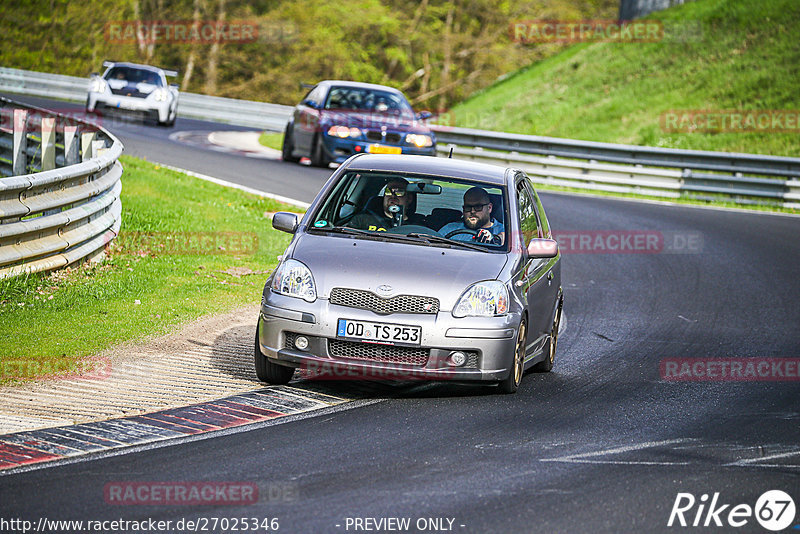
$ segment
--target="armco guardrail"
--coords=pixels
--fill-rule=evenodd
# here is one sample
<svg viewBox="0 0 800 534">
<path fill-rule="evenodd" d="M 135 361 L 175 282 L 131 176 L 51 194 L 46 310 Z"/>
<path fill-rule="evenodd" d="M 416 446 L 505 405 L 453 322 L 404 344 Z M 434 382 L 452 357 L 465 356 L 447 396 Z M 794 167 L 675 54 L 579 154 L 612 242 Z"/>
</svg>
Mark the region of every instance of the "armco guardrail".
<svg viewBox="0 0 800 534">
<path fill-rule="evenodd" d="M 688 197 L 711 200 L 723 200 L 744 204 L 764 203 L 800 209 L 800 159 L 759 155 L 696 151 L 614 144 L 440 126 L 434 126 L 439 143 L 439 153 L 447 153 L 452 146 L 454 157 L 478 160 L 523 168 L 538 183 L 581 189 L 640 194 L 670 198 Z M 282 132 L 291 115 L 292 107 L 279 105 L 207 96 L 181 92 L 178 115 Z M 0 68 L 0 91 L 64 98 L 82 102 L 86 96 L 88 79 L 33 72 L 16 69 Z"/>
<path fill-rule="evenodd" d="M 641 194 L 671 198 L 686 197 L 713 200 L 727 200 L 742 204 L 768 203 L 800 209 L 800 159 L 761 155 L 683 150 L 604 143 L 448 127 L 435 126 L 439 153 L 448 153 L 451 147 L 455 157 L 515 166 L 525 170 L 538 183 L 575 188 Z"/>
<path fill-rule="evenodd" d="M 293 108 L 289 106 L 233 99 L 181 92 L 179 98 L 178 113 L 180 117 L 200 119 L 278 131 L 282 131 Z M 62 99 L 84 103 L 87 97 L 90 78 L 83 78 L 0 67 L 0 92 L 5 92 Z"/>
<path fill-rule="evenodd" d="M 122 165 L 117 161 L 124 148 L 119 140 L 102 128 L 48 111 L 0 98 L 0 278 L 59 268 L 83 259 L 89 259 L 101 255 L 106 245 L 118 235 L 121 219 L 121 204 L 120 200 Z"/>
</svg>

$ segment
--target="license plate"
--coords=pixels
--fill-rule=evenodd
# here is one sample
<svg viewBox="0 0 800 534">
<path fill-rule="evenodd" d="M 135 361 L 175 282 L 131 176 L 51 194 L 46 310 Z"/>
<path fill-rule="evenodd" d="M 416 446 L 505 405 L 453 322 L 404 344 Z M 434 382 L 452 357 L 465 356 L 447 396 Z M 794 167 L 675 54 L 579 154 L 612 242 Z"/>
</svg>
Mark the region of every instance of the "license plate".
<svg viewBox="0 0 800 534">
<path fill-rule="evenodd" d="M 417 326 L 369 322 L 344 319 L 339 319 L 337 327 L 337 337 L 345 339 L 383 344 L 419 346 L 421 341 L 421 327 Z"/>
<path fill-rule="evenodd" d="M 383 145 L 373 144 L 368 147 L 369 153 L 376 154 L 402 154 L 402 147 L 387 146 Z"/>
</svg>

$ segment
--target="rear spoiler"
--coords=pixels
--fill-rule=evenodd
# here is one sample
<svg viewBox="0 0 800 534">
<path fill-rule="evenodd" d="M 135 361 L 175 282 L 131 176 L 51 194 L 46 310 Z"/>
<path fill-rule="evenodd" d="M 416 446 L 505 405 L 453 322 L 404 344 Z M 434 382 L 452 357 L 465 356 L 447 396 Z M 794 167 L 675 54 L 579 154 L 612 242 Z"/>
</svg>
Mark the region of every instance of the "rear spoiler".
<svg viewBox="0 0 800 534">
<path fill-rule="evenodd" d="M 170 70 L 162 69 L 163 72 L 166 77 L 177 77 L 178 75 L 178 71 L 176 70 Z M 114 66 L 114 65 L 119 62 L 113 61 L 109 61 L 107 60 L 103 62 L 103 67 L 107 68 L 110 67 Z"/>
<path fill-rule="evenodd" d="M 315 84 L 310 84 L 302 82 L 299 83 L 299 84 L 301 88 L 306 89 L 311 89 L 315 87 L 317 85 Z"/>
</svg>

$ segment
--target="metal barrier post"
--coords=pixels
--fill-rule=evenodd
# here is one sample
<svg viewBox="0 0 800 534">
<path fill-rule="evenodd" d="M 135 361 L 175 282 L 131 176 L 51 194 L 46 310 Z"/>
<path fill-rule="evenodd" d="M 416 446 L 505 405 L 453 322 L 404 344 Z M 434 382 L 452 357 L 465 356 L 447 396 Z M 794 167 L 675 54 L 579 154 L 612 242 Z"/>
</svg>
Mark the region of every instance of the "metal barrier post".
<svg viewBox="0 0 800 534">
<path fill-rule="evenodd" d="M 79 162 L 79 147 L 77 135 L 78 135 L 78 126 L 71 124 L 64 124 L 64 149 L 65 165 L 72 165 Z"/>
<path fill-rule="evenodd" d="M 13 109 L 13 138 L 12 161 L 12 174 L 16 176 L 27 174 L 27 138 L 26 133 L 28 113 L 27 110 Z"/>
<path fill-rule="evenodd" d="M 56 117 L 43 117 L 41 120 L 41 141 L 42 145 L 41 158 L 41 170 L 44 171 L 55 169 L 55 155 Z"/>
</svg>

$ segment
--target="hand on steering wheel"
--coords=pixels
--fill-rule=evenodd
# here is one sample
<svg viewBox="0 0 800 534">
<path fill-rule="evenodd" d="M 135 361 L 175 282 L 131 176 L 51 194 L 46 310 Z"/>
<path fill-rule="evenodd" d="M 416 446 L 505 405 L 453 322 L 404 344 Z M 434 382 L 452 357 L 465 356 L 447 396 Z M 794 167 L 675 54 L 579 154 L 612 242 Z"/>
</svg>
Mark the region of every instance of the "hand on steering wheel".
<svg viewBox="0 0 800 534">
<path fill-rule="evenodd" d="M 486 243 L 499 245 L 501 243 L 501 239 L 499 235 L 492 235 L 488 229 L 473 230 L 464 228 L 451 231 L 444 236 L 449 239 L 454 236 L 465 234 L 475 236 L 475 240 L 480 243 Z"/>
</svg>

